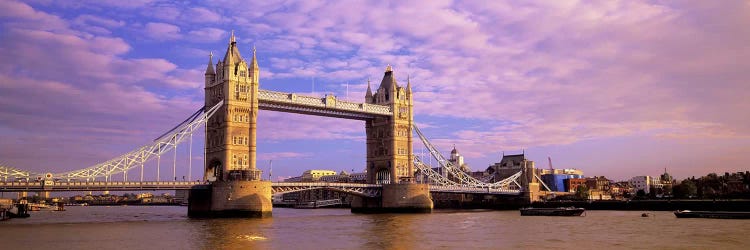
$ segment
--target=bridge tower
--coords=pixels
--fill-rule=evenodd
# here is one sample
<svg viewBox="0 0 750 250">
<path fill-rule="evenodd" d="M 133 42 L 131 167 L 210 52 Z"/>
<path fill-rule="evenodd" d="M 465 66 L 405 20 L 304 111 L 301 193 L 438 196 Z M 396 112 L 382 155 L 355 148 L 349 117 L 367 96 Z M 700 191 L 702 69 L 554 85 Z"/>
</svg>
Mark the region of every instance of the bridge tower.
<svg viewBox="0 0 750 250">
<path fill-rule="evenodd" d="M 205 107 L 211 107 L 223 100 L 225 104 L 206 123 L 206 160 L 204 181 L 212 182 L 208 190 L 192 190 L 190 196 L 189 216 L 197 217 L 260 216 L 271 216 L 271 182 L 261 181 L 261 171 L 256 168 L 256 134 L 258 107 L 259 77 L 259 69 L 254 47 L 252 59 L 249 64 L 241 55 L 237 45 L 233 31 L 224 58 L 218 61 L 214 70 L 212 54 L 210 56 L 205 75 Z"/>
<path fill-rule="evenodd" d="M 391 117 L 380 117 L 366 121 L 367 173 L 367 179 L 369 183 L 384 185 L 381 201 L 362 199 L 352 203 L 352 211 L 361 211 L 366 212 L 372 210 L 385 211 L 423 212 L 432 210 L 433 204 L 429 191 L 429 185 L 414 183 L 414 164 L 412 127 L 413 123 L 413 100 L 410 79 L 408 79 L 406 87 L 399 86 L 394 75 L 392 68 L 389 64 L 385 70 L 383 78 L 376 92 L 372 93 L 369 80 L 365 99 L 365 103 L 391 106 L 393 113 Z"/>
<path fill-rule="evenodd" d="M 366 121 L 367 147 L 367 177 L 369 183 L 382 184 L 411 183 L 414 177 L 413 153 L 412 144 L 413 104 L 411 87 L 409 79 L 406 88 L 399 86 L 393 74 L 392 68 L 388 64 L 380 85 L 373 95 L 368 82 L 368 89 L 366 95 L 366 103 L 391 106 L 394 114 L 390 117 L 381 117 Z"/>
</svg>

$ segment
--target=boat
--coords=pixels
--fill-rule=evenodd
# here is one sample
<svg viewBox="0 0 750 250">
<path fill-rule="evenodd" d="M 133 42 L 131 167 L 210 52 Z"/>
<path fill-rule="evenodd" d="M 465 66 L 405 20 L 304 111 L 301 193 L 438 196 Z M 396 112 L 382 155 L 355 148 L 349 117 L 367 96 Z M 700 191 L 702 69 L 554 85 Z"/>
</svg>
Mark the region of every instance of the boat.
<svg viewBox="0 0 750 250">
<path fill-rule="evenodd" d="M 521 208 L 520 210 L 521 216 L 581 216 L 585 212 L 585 208 L 565 207 L 560 207 L 556 208 Z"/>
<path fill-rule="evenodd" d="M 31 216 L 28 212 L 29 207 L 27 203 L 21 203 L 17 204 L 9 210 L 7 212 L 7 216 L 10 218 L 27 218 Z"/>
<path fill-rule="evenodd" d="M 293 208 L 302 209 L 307 209 L 324 207 L 335 206 L 341 206 L 342 204 L 341 199 L 333 199 L 329 200 L 319 200 L 300 203 L 295 204 Z"/>
<path fill-rule="evenodd" d="M 58 201 L 52 209 L 52 211 L 66 211 L 64 204 L 65 203 L 59 202 Z"/>
<path fill-rule="evenodd" d="M 29 203 L 29 210 L 27 211 L 34 211 L 51 210 L 52 208 L 52 207 L 44 203 Z"/>
<path fill-rule="evenodd" d="M 721 211 L 700 211 L 682 210 L 678 210 L 674 212 L 674 213 L 677 218 L 703 218 L 726 219 L 750 219 L 750 212 Z"/>
</svg>

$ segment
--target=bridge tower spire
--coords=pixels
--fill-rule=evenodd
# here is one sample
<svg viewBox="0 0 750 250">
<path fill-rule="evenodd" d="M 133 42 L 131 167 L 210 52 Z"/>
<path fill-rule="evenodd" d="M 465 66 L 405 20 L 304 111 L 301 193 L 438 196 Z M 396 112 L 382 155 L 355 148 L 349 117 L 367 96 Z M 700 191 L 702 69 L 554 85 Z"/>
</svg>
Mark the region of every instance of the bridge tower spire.
<svg viewBox="0 0 750 250">
<path fill-rule="evenodd" d="M 205 86 L 208 87 L 208 86 L 213 84 L 215 79 L 216 74 L 213 65 L 213 54 L 211 51 L 209 54 L 209 59 L 207 67 L 205 74 Z"/>
<path fill-rule="evenodd" d="M 370 80 L 368 77 L 367 84 L 367 88 L 365 98 L 365 102 L 368 103 L 373 103 L 373 96 L 370 84 Z"/>
</svg>

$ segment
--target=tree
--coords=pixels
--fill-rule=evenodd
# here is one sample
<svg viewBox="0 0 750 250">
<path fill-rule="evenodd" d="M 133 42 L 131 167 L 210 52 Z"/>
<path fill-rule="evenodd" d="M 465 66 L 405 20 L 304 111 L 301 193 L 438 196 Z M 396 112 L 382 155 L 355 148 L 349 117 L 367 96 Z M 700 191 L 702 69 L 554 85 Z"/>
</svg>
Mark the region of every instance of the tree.
<svg viewBox="0 0 750 250">
<path fill-rule="evenodd" d="M 695 197 L 698 193 L 698 189 L 694 181 L 687 179 L 684 180 L 673 187 L 673 192 L 675 197 L 678 198 L 688 198 Z"/>
<path fill-rule="evenodd" d="M 581 185 L 576 188 L 575 195 L 578 199 L 584 199 L 584 200 L 589 198 L 589 189 L 588 187 L 584 185 Z"/>
<path fill-rule="evenodd" d="M 692 181 L 688 180 L 683 180 L 680 184 L 681 188 L 684 193 L 688 198 L 693 197 L 697 195 L 697 188 L 696 184 Z"/>
</svg>

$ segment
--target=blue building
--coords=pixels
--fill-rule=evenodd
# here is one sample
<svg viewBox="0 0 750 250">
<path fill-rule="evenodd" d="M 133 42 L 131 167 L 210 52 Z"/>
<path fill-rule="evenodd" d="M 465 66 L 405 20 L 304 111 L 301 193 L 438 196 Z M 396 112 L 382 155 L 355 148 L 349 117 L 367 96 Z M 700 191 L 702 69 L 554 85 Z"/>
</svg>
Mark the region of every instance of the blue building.
<svg viewBox="0 0 750 250">
<path fill-rule="evenodd" d="M 567 192 L 567 190 L 565 190 L 564 181 L 566 179 L 578 178 L 582 178 L 585 176 L 578 174 L 546 174 L 541 176 L 542 181 L 552 190 L 550 191 L 563 192 Z"/>
</svg>

